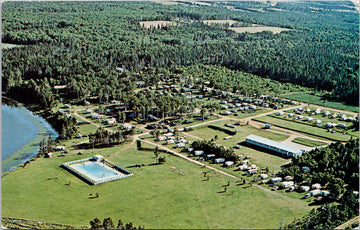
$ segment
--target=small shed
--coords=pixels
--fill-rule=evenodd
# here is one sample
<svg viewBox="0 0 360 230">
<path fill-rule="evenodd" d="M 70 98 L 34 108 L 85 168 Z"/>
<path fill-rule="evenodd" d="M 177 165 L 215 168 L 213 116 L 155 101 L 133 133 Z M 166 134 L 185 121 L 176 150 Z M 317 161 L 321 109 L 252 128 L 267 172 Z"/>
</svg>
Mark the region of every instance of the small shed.
<svg viewBox="0 0 360 230">
<path fill-rule="evenodd" d="M 270 176 L 267 174 L 259 174 L 259 177 L 262 179 L 266 179 Z"/>
<path fill-rule="evenodd" d="M 280 186 L 283 188 L 288 188 L 292 186 L 294 186 L 294 182 L 292 181 L 285 181 L 280 183 L 282 184 Z"/>
<path fill-rule="evenodd" d="M 225 158 L 216 158 L 215 161 L 216 164 L 224 163 L 225 162 Z"/>
<path fill-rule="evenodd" d="M 237 167 L 239 168 L 238 169 L 242 171 L 246 170 L 248 167 L 247 165 L 241 165 Z"/>
<path fill-rule="evenodd" d="M 241 161 L 241 163 L 242 165 L 246 165 L 250 163 L 250 161 L 248 160 L 243 160 L 245 161 Z"/>
<path fill-rule="evenodd" d="M 258 172 L 258 171 L 257 167 L 256 169 L 248 169 L 248 171 L 244 174 L 249 175 L 250 175 L 254 174 Z"/>
<path fill-rule="evenodd" d="M 282 178 L 280 177 L 274 177 L 276 178 L 271 178 L 270 181 L 273 185 L 274 184 L 282 181 Z"/>
<path fill-rule="evenodd" d="M 234 165 L 234 162 L 232 161 L 227 161 L 223 164 L 227 167 Z"/>
<path fill-rule="evenodd" d="M 204 153 L 204 151 L 200 150 L 198 150 L 194 152 L 194 155 L 197 156 L 202 156 Z"/>
<path fill-rule="evenodd" d="M 309 191 L 310 189 L 310 187 L 308 186 L 300 186 L 300 191 L 305 192 Z"/>
<path fill-rule="evenodd" d="M 321 188 L 321 185 L 318 183 L 314 183 L 316 184 L 311 185 L 311 188 L 312 190 Z"/>
<path fill-rule="evenodd" d="M 174 144 L 174 140 L 170 139 L 172 140 L 167 140 L 166 142 L 167 146 L 169 144 Z"/>
<path fill-rule="evenodd" d="M 320 193 L 321 196 L 328 197 L 330 194 L 330 192 L 326 190 L 321 190 Z"/>
<path fill-rule="evenodd" d="M 321 191 L 322 190 L 316 189 L 311 191 L 310 190 L 310 195 L 313 196 L 320 195 Z"/>
</svg>

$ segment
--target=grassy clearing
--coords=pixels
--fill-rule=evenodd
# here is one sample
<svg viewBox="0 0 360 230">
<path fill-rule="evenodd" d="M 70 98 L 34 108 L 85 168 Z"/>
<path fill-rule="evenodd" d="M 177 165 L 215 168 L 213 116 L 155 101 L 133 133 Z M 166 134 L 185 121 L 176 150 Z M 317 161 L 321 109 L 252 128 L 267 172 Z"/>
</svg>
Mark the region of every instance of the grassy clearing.
<svg viewBox="0 0 360 230">
<path fill-rule="evenodd" d="M 210 140 L 217 135 L 216 143 L 231 148 L 236 145 L 243 143 L 248 135 L 252 134 L 264 137 L 273 140 L 278 141 L 282 141 L 288 138 L 289 135 L 272 132 L 268 130 L 257 129 L 251 126 L 235 126 L 238 131 L 236 135 L 233 136 L 233 138 L 225 140 L 224 137 L 230 136 L 222 131 L 211 129 L 206 124 L 205 126 L 195 127 L 193 131 L 189 132 L 191 134 L 206 140 Z M 252 156 L 251 162 L 265 167 L 269 167 L 269 169 L 274 171 L 278 171 L 282 165 L 286 164 L 290 160 L 282 158 L 278 156 L 259 151 L 242 145 L 241 149 L 234 149 L 235 153 L 240 154 L 246 156 Z M 232 124 L 231 122 L 227 121 L 218 121 L 211 124 L 213 125 L 224 126 L 225 123 Z M 240 172 L 237 172 L 234 175 L 240 176 Z M 229 172 L 234 172 L 231 168 Z"/>
<path fill-rule="evenodd" d="M 209 181 L 203 181 L 204 177 L 201 168 L 191 163 L 170 155 L 166 155 L 167 162 L 163 165 L 151 165 L 155 160 L 153 153 L 148 151 L 138 151 L 131 147 L 126 146 L 106 149 L 90 150 L 85 150 L 83 157 L 71 153 L 67 156 L 62 158 L 39 159 L 24 168 L 11 173 L 2 178 L 2 216 L 9 217 L 20 217 L 26 219 L 77 226 L 89 225 L 90 220 L 97 217 L 101 220 L 107 217 L 115 219 L 121 218 L 124 222 L 133 222 L 135 226 L 142 225 L 146 228 L 251 228 L 278 228 L 280 222 L 287 223 L 311 210 L 305 201 L 284 196 L 280 197 L 275 193 L 264 191 L 255 187 L 248 187 L 248 185 L 236 186 L 236 181 L 224 176 L 212 176 Z M 61 163 L 94 155 L 101 154 L 111 161 L 133 172 L 135 176 L 94 186 L 90 186 L 60 167 Z M 89 199 L 89 195 L 98 192 L 101 196 L 96 199 Z M 231 184 L 225 193 L 223 187 L 229 180 Z M 146 164 L 142 168 L 130 167 L 136 164 Z M 71 180 L 71 185 L 65 185 Z M 54 179 L 57 174 L 59 179 Z M 17 209 L 12 207 L 22 207 Z"/>
<path fill-rule="evenodd" d="M 7 43 L 2 43 L 1 46 L 2 49 L 10 49 L 16 47 L 21 47 L 22 45 L 11 44 Z"/>
<path fill-rule="evenodd" d="M 266 31 L 270 31 L 276 34 L 281 33 L 279 32 L 291 30 L 291 29 L 277 27 L 261 26 L 255 26 L 253 27 L 229 27 L 229 29 L 234 31 L 237 33 L 246 33 L 244 32 L 251 33 L 258 33 Z"/>
<path fill-rule="evenodd" d="M 304 93 L 293 93 L 291 94 L 287 94 L 281 97 L 283 97 L 289 99 L 303 102 L 308 103 L 319 105 L 336 109 L 345 110 L 353 112 L 359 112 L 359 107 L 357 106 L 346 105 L 346 104 L 340 102 L 326 101 L 322 100 L 321 97 Z"/>
<path fill-rule="evenodd" d="M 292 142 L 300 144 L 311 147 L 314 147 L 326 145 L 326 143 L 312 140 L 307 139 L 303 138 L 296 138 L 292 140 Z"/>
<path fill-rule="evenodd" d="M 156 28 L 166 26 L 174 26 L 178 24 L 174 21 L 164 21 L 158 20 L 160 21 L 141 21 L 139 22 L 140 26 L 141 26 L 147 29 L 152 28 Z"/>
<path fill-rule="evenodd" d="M 298 123 L 293 121 L 289 121 L 269 116 L 265 116 L 261 117 L 258 117 L 253 120 L 262 122 L 266 123 L 269 123 L 280 127 L 289 129 L 303 133 L 307 135 L 318 137 L 317 136 L 327 139 L 331 140 L 348 141 L 351 137 L 350 135 L 339 133 L 331 133 L 329 132 L 325 129 L 320 128 Z"/>
</svg>

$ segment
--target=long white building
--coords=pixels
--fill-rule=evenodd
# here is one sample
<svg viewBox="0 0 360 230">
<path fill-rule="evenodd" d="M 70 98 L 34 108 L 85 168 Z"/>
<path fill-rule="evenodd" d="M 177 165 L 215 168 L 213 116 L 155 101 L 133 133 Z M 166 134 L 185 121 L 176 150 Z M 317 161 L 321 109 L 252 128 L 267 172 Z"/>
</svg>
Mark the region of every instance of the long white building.
<svg viewBox="0 0 360 230">
<path fill-rule="evenodd" d="M 302 154 L 305 150 L 278 142 L 254 135 L 249 135 L 246 139 L 246 143 L 252 144 L 257 146 L 271 150 L 280 153 L 285 156 L 290 157 L 294 157 L 302 155 Z"/>
</svg>

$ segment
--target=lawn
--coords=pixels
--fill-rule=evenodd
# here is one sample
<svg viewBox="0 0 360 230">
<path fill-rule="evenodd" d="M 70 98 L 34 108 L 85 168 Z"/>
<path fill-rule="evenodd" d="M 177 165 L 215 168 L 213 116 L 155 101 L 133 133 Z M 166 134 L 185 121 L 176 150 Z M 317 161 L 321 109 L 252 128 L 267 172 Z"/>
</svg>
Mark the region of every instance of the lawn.
<svg viewBox="0 0 360 230">
<path fill-rule="evenodd" d="M 288 94 L 281 96 L 288 99 L 309 103 L 323 106 L 337 109 L 350 111 L 355 112 L 359 112 L 359 108 L 358 106 L 354 106 L 348 105 L 344 103 L 340 102 L 329 101 L 327 100 L 325 101 L 321 99 L 321 97 L 304 93 L 290 93 L 292 94 Z"/>
<path fill-rule="evenodd" d="M 71 152 L 65 157 L 44 158 L 38 159 L 24 168 L 19 169 L 2 178 L 2 217 L 15 217 L 52 223 L 58 223 L 76 226 L 89 226 L 89 221 L 96 217 L 102 220 L 110 216 L 116 222 L 120 217 L 124 223 L 131 222 L 136 226 L 141 225 L 148 229 L 157 228 L 253 228 L 278 228 L 281 222 L 286 223 L 307 213 L 311 209 L 305 201 L 288 197 L 246 185 L 236 186 L 236 181 L 221 175 L 211 177 L 209 181 L 203 181 L 203 175 L 201 167 L 171 155 L 166 155 L 167 162 L 162 165 L 153 165 L 155 159 L 152 151 L 138 151 L 132 146 L 122 146 L 105 149 L 83 150 L 84 155 L 80 156 Z M 133 172 L 134 176 L 115 181 L 93 186 L 87 184 L 60 167 L 61 163 L 94 155 L 101 154 L 114 163 Z M 99 193 L 100 197 L 95 199 L 90 199 L 90 194 Z M 229 181 L 231 183 L 225 193 L 223 186 Z M 137 164 L 145 164 L 144 168 L 130 167 Z M 72 185 L 66 185 L 70 180 Z"/>
<path fill-rule="evenodd" d="M 326 143 L 318 141 L 311 140 L 303 138 L 296 138 L 292 140 L 292 142 L 300 144 L 311 147 L 314 147 L 326 145 Z"/>
<path fill-rule="evenodd" d="M 216 136 L 218 137 L 216 141 L 217 144 L 232 148 L 236 145 L 243 143 L 248 135 L 252 134 L 256 135 L 276 141 L 282 141 L 288 138 L 289 135 L 272 132 L 269 130 L 257 129 L 251 126 L 235 126 L 235 129 L 239 132 L 230 139 L 223 139 L 229 135 L 221 131 L 212 129 L 205 125 L 204 126 L 196 127 L 193 131 L 189 132 L 190 134 L 201 138 L 206 140 L 210 140 Z M 271 154 L 259 151 L 248 147 L 242 144 L 241 149 L 234 149 L 235 153 L 243 155 L 252 157 L 251 162 L 265 167 L 269 167 L 270 170 L 275 171 L 279 171 L 281 166 L 289 162 L 289 159 L 285 159 L 281 157 Z M 229 121 L 218 121 L 210 124 L 225 127 L 224 123 L 233 124 Z M 233 175 L 239 175 L 239 172 L 237 172 Z M 232 170 L 228 172 L 234 172 Z"/>
<path fill-rule="evenodd" d="M 253 120 L 272 124 L 280 127 L 289 129 L 303 133 L 307 135 L 318 137 L 316 136 L 323 137 L 323 138 L 338 141 L 336 140 L 343 141 L 348 141 L 351 137 L 350 135 L 344 134 L 338 132 L 334 133 L 329 132 L 325 129 L 312 126 L 298 123 L 293 121 L 288 121 L 284 119 L 280 119 L 270 116 L 261 116 L 263 117 L 258 117 L 254 119 Z"/>
</svg>

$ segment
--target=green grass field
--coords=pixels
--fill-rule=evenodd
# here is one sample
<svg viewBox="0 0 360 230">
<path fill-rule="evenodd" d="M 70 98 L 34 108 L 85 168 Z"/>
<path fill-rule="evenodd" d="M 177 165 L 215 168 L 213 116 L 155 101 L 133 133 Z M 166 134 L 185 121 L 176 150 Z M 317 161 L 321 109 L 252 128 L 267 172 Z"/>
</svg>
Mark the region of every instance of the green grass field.
<svg viewBox="0 0 360 230">
<path fill-rule="evenodd" d="M 357 106 L 346 105 L 346 104 L 340 102 L 336 102 L 325 100 L 327 101 L 322 100 L 321 97 L 304 93 L 290 93 L 292 94 L 288 94 L 281 96 L 288 99 L 309 103 L 323 106 L 337 109 L 350 111 L 355 112 L 359 112 L 359 107 Z"/>
<path fill-rule="evenodd" d="M 252 134 L 264 137 L 273 140 L 278 141 L 282 141 L 288 138 L 289 135 L 272 132 L 270 130 L 258 129 L 251 126 L 235 126 L 235 129 L 238 130 L 237 134 L 233 136 L 233 138 L 225 140 L 224 137 L 230 136 L 222 131 L 212 129 L 207 127 L 207 125 L 203 125 L 205 126 L 195 127 L 193 131 L 189 132 L 191 134 L 206 140 L 214 138 L 216 134 L 218 137 L 215 143 L 231 148 L 240 143 L 244 142 L 248 135 Z M 243 155 L 252 157 L 251 162 L 255 164 L 264 166 L 265 167 L 269 167 L 270 170 L 278 171 L 281 166 L 289 162 L 289 160 L 278 156 L 259 151 L 245 146 L 241 146 L 241 149 L 234 149 L 235 153 Z M 210 124 L 215 125 L 223 127 L 225 123 L 232 124 L 232 122 L 226 121 L 218 121 Z M 234 175 L 240 176 L 240 172 L 237 172 Z M 229 169 L 228 173 L 229 172 L 233 173 L 233 169 Z"/>
<path fill-rule="evenodd" d="M 326 145 L 326 143 L 317 141 L 315 141 L 303 138 L 296 138 L 292 140 L 292 142 L 300 144 L 311 147 L 314 147 Z"/>
<path fill-rule="evenodd" d="M 284 196 L 246 185 L 236 186 L 236 181 L 224 176 L 212 176 L 209 181 L 203 181 L 203 170 L 198 166 L 177 157 L 166 155 L 167 162 L 162 165 L 150 165 L 155 162 L 154 154 L 150 151 L 136 151 L 133 146 L 122 146 L 105 149 L 84 150 L 82 156 L 76 155 L 72 150 L 66 157 L 56 157 L 48 159 L 38 159 L 24 168 L 19 169 L 2 178 L 2 217 L 15 217 L 52 223 L 58 223 L 76 226 L 89 226 L 89 221 L 96 217 L 101 220 L 110 216 L 114 221 L 121 218 L 123 222 L 132 222 L 135 226 L 142 225 L 146 228 L 237 228 L 278 228 L 281 222 L 286 223 L 305 214 L 310 208 L 305 201 Z M 87 184 L 60 167 L 61 163 L 94 155 L 101 154 L 114 163 L 133 172 L 134 176 L 115 181 L 93 186 Z M 90 194 L 99 193 L 100 197 L 95 199 L 90 199 Z M 147 165 L 140 168 L 126 168 L 137 164 Z M 223 187 L 228 181 L 232 182 L 225 193 Z M 70 180 L 72 185 L 66 185 Z M 54 179 L 57 174 L 59 179 Z"/>
<path fill-rule="evenodd" d="M 302 124 L 292 121 L 288 121 L 283 119 L 279 119 L 271 116 L 261 116 L 263 117 L 258 117 L 253 120 L 268 123 L 281 127 L 291 129 L 295 131 L 301 132 L 307 135 L 314 136 L 318 136 L 322 137 L 326 139 L 344 141 L 348 141 L 351 137 L 350 135 L 339 133 L 340 132 L 332 133 L 328 132 L 326 129 L 315 127 L 308 125 Z"/>
</svg>

